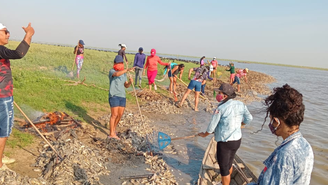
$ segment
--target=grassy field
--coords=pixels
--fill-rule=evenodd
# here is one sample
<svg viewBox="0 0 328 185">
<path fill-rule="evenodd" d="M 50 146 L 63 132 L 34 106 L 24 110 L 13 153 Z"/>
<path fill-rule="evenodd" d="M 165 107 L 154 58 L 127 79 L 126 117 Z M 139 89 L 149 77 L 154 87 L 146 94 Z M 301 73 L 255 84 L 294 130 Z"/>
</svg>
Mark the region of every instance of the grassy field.
<svg viewBox="0 0 328 185">
<path fill-rule="evenodd" d="M 31 116 L 36 112 L 43 112 L 64 111 L 71 115 L 75 115 L 79 118 L 87 122 L 92 121 L 91 115 L 105 113 L 110 111 L 108 103 L 108 91 L 103 90 L 88 86 L 78 85 L 73 86 L 68 84 L 74 84 L 64 80 L 73 80 L 66 76 L 72 69 L 74 59 L 73 48 L 67 47 L 62 47 L 50 45 L 38 44 L 33 43 L 28 53 L 23 59 L 17 60 L 11 60 L 11 65 L 14 82 L 14 97 L 16 102 Z M 86 78 L 84 84 L 93 85 L 106 89 L 110 88 L 109 87 L 108 71 L 112 68 L 113 60 L 117 53 L 111 52 L 106 52 L 86 49 L 83 67 L 80 73 L 80 80 Z M 186 66 L 183 80 L 187 82 L 187 76 L 188 70 L 192 67 L 197 67 L 198 65 L 191 63 L 185 63 Z M 159 69 L 157 79 L 161 79 L 164 71 L 164 66 L 159 65 Z M 20 43 L 16 41 L 11 41 L 6 47 L 13 49 Z M 135 103 L 135 97 L 127 93 L 127 98 L 130 103 Z M 127 55 L 131 68 L 134 59 L 134 55 Z M 147 79 L 143 77 L 143 87 L 146 87 Z M 161 83 L 168 84 L 168 79 Z M 159 90 L 160 93 L 168 93 L 165 91 Z M 76 74 L 76 69 L 74 64 L 74 74 Z M 20 116 L 17 110 L 15 116 Z M 131 86 L 127 91 L 132 91 Z"/>
<path fill-rule="evenodd" d="M 84 83 L 90 86 L 78 85 L 72 85 L 71 81 L 77 81 L 77 79 L 72 79 L 66 76 L 72 69 L 75 56 L 71 47 L 64 47 L 49 45 L 32 43 L 28 53 L 23 59 L 17 60 L 11 60 L 11 65 L 14 82 L 14 97 L 15 101 L 32 120 L 39 116 L 43 112 L 63 111 L 76 118 L 89 123 L 98 117 L 110 112 L 110 108 L 108 102 L 108 91 L 95 88 L 89 85 L 94 85 L 105 89 L 109 89 L 108 71 L 112 68 L 114 58 L 117 53 L 85 49 L 85 57 L 82 69 L 80 73 L 80 80 L 86 79 Z M 15 129 L 9 141 L 9 146 L 24 145 L 28 142 L 33 140 Z M 187 83 L 189 82 L 188 77 L 189 68 L 198 67 L 198 65 L 193 63 L 185 63 L 185 70 L 182 79 Z M 133 93 L 127 93 L 127 102 L 133 105 L 136 101 Z M 14 41 L 10 41 L 7 47 L 14 50 L 20 42 Z M 161 79 L 164 71 L 164 66 L 159 65 L 157 79 Z M 133 65 L 134 55 L 127 55 L 130 67 Z M 155 82 L 159 85 L 164 85 L 168 86 L 169 80 L 167 79 L 162 82 Z M 147 78 L 143 78 L 142 83 L 142 88 L 147 87 Z M 158 93 L 169 95 L 168 91 L 159 88 Z M 15 107 L 15 117 L 23 118 L 20 113 Z M 228 72 L 223 72 L 224 76 L 229 76 Z M 74 76 L 76 73 L 76 68 L 74 63 Z M 133 91 L 132 86 L 126 91 Z M 222 67 L 217 71 L 225 71 Z M 162 62 L 169 62 L 167 59 Z M 183 62 L 175 62 L 179 64 Z M 132 75 L 134 80 L 134 73 Z"/>
</svg>

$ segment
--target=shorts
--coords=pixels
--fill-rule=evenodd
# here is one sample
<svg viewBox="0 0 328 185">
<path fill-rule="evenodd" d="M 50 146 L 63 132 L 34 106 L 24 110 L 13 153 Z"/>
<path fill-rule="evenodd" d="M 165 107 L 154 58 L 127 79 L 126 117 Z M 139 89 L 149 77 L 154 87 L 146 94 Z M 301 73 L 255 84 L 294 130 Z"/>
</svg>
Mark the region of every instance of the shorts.
<svg viewBox="0 0 328 185">
<path fill-rule="evenodd" d="M 11 95 L 10 97 L 0 98 L 0 138 L 10 137 L 8 136 L 11 134 L 14 120 L 13 100 L 13 98 Z"/>
<path fill-rule="evenodd" d="M 237 82 L 238 86 L 240 83 L 240 78 L 237 76 L 235 76 L 235 80 L 234 78 L 233 84 Z"/>
<path fill-rule="evenodd" d="M 111 97 L 110 96 L 109 101 L 110 107 L 126 107 L 126 98 L 115 96 Z"/>
<path fill-rule="evenodd" d="M 221 176 L 226 176 L 230 174 L 229 171 L 229 170 L 232 166 L 232 165 L 236 152 L 239 148 L 241 143 L 241 139 L 240 139 L 236 141 L 221 142 L 217 142 L 217 159 L 220 169 Z"/>
<path fill-rule="evenodd" d="M 169 70 L 168 75 L 168 77 L 172 77 L 172 73 L 171 70 Z"/>
<path fill-rule="evenodd" d="M 235 76 L 235 73 L 231 74 L 230 75 L 230 80 L 234 80 Z"/>
<path fill-rule="evenodd" d="M 196 92 L 200 92 L 201 90 L 202 83 L 198 81 L 194 80 L 191 80 L 188 86 L 188 89 L 193 90 L 194 88 Z"/>
</svg>

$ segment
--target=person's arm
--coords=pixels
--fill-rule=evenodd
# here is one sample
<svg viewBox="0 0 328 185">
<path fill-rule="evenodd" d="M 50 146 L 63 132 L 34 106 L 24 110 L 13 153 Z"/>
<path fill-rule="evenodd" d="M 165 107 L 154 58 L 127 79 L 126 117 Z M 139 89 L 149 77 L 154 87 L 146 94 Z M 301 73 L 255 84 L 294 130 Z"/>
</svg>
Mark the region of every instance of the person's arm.
<svg viewBox="0 0 328 185">
<path fill-rule="evenodd" d="M 162 65 L 165 66 L 171 65 L 169 64 L 172 62 L 166 63 L 162 62 L 159 57 L 158 58 L 157 62 Z"/>
<path fill-rule="evenodd" d="M 31 23 L 29 23 L 27 27 L 22 27 L 26 34 L 25 33 L 24 41 L 29 45 L 30 45 L 32 37 L 33 36 L 35 32 L 33 27 L 31 27 Z"/>
<path fill-rule="evenodd" d="M 131 68 L 125 69 L 120 71 L 116 71 L 115 74 L 114 72 L 112 76 L 115 77 L 123 75 L 123 74 L 129 72 L 127 71 L 131 71 L 135 69 L 135 67 L 133 67 Z"/>
<path fill-rule="evenodd" d="M 191 77 L 191 74 L 194 69 L 192 67 L 189 71 L 188 75 L 188 79 L 191 80 L 190 75 Z"/>
<path fill-rule="evenodd" d="M 247 75 L 244 75 L 245 82 L 248 83 L 247 80 Z"/>
<path fill-rule="evenodd" d="M 146 63 L 144 67 L 143 74 L 144 75 L 145 75 L 145 71 L 146 71 L 149 65 L 149 57 L 147 57 Z"/>
<path fill-rule="evenodd" d="M 253 117 L 250 113 L 246 105 L 244 105 L 244 109 L 243 120 L 241 124 L 244 125 L 249 124 L 253 119 Z"/>
<path fill-rule="evenodd" d="M 18 46 L 15 50 L 13 50 L 9 49 L 4 46 L 0 46 L 0 58 L 7 59 L 19 59 L 23 58 L 26 54 L 29 48 L 29 45 L 23 40 Z"/>
<path fill-rule="evenodd" d="M 133 80 L 131 76 L 130 77 L 128 82 L 127 80 L 124 84 L 125 88 L 128 88 L 133 82 Z"/>
<path fill-rule="evenodd" d="M 206 84 L 206 80 L 203 80 L 202 85 Z"/>
<path fill-rule="evenodd" d="M 134 65 L 132 66 L 136 66 L 137 58 L 138 53 L 137 55 L 136 53 L 134 60 Z"/>
<path fill-rule="evenodd" d="M 73 54 L 75 54 L 76 56 L 77 52 L 78 46 L 75 46 L 74 49 Z"/>
<path fill-rule="evenodd" d="M 180 72 L 179 79 L 182 80 L 183 68 Z"/>
<path fill-rule="evenodd" d="M 142 64 L 144 67 L 146 57 L 145 54 L 143 60 Z"/>
<path fill-rule="evenodd" d="M 123 52 L 123 59 L 124 57 L 126 62 L 128 65 L 128 61 L 125 53 L 125 49 Z"/>
</svg>

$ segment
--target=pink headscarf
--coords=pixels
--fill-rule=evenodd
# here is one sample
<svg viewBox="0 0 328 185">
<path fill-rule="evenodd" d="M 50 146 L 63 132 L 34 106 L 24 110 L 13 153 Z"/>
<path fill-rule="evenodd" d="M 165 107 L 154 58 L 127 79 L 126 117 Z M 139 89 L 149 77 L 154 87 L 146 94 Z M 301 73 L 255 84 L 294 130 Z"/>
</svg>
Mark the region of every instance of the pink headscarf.
<svg viewBox="0 0 328 185">
<path fill-rule="evenodd" d="M 156 55 L 156 50 L 155 49 L 151 49 L 151 55 L 152 57 Z"/>
</svg>

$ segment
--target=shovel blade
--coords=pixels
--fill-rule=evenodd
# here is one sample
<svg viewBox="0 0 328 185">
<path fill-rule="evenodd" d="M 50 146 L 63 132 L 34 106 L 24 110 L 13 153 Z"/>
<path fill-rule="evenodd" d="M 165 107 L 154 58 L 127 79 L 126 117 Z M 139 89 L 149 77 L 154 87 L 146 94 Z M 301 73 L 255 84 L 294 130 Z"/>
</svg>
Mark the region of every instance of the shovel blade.
<svg viewBox="0 0 328 185">
<path fill-rule="evenodd" d="M 166 134 L 162 132 L 158 132 L 158 141 L 159 149 L 161 150 L 168 146 L 171 142 L 171 138 Z"/>
</svg>

